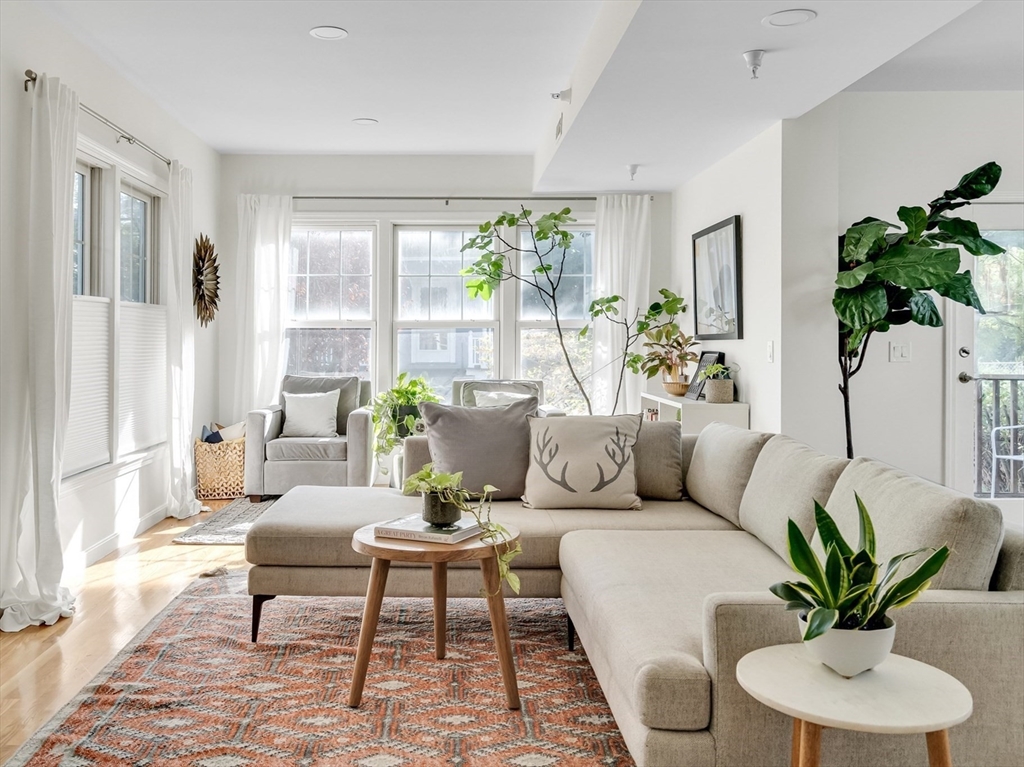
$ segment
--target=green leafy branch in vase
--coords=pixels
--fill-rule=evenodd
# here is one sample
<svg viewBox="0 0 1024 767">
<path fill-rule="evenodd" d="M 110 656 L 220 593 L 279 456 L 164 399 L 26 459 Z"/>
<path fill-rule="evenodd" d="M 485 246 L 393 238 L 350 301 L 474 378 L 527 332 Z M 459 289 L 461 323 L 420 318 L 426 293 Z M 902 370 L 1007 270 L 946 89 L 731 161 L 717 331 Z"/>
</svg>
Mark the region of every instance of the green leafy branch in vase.
<svg viewBox="0 0 1024 767">
<path fill-rule="evenodd" d="M 512 536 L 506 528 L 491 519 L 492 495 L 499 489 L 486 483 L 481 494 L 473 493 L 462 486 L 463 472 L 448 473 L 434 472 L 432 463 L 428 463 L 406 480 L 403 490 L 405 494 L 421 493 L 437 495 L 443 503 L 451 504 L 472 516 L 483 531 L 482 540 L 495 547 L 500 581 L 506 582 L 515 594 L 520 593 L 520 577 L 511 570 L 511 562 L 523 551 L 518 539 L 512 547 Z"/>
<path fill-rule="evenodd" d="M 960 246 L 973 256 L 997 255 L 1005 252 L 1002 247 L 983 238 L 976 223 L 966 219 L 948 216 L 947 212 L 963 207 L 992 192 L 1001 177 L 1001 167 L 994 162 L 989 162 L 963 176 L 957 186 L 930 202 L 928 211 L 921 207 L 900 207 L 896 214 L 907 230 L 891 232 L 897 225 L 870 216 L 852 225 L 840 239 L 840 269 L 835 280 L 834 311 L 839 320 L 839 361 L 842 379 L 839 387 L 844 403 L 848 459 L 854 457 L 850 406 L 850 381 L 862 368 L 872 334 L 888 331 L 892 326 L 913 322 L 923 326 L 938 327 L 944 325 L 941 316 L 929 291 L 985 313 L 968 270 L 960 272 Z"/>
<path fill-rule="evenodd" d="M 653 302 L 641 316 L 641 309 L 634 310 L 632 316 L 622 316 L 621 311 L 629 312 L 625 300 L 620 294 L 594 299 L 587 310 L 592 320 L 602 318 L 622 329 L 623 339 L 622 353 L 611 364 L 619 363 L 617 383 L 611 413 L 616 413 L 627 369 L 636 374 L 644 373 L 650 379 L 664 368 L 667 355 L 673 355 L 673 364 L 682 364 L 681 373 L 688 361 L 696 361 L 696 355 L 686 350 L 695 344 L 692 339 L 683 335 L 675 321 L 676 317 L 687 310 L 685 299 L 665 288 L 658 290 L 662 300 Z M 648 340 L 642 345 L 662 353 L 658 354 L 651 352 L 645 355 L 630 350 L 642 336 Z M 680 336 L 690 343 L 679 353 L 673 348 Z M 589 324 L 579 331 L 579 338 L 585 338 L 591 328 Z"/>
<path fill-rule="evenodd" d="M 882 569 L 877 562 L 875 533 L 869 513 L 859 495 L 855 495 L 860 523 L 860 538 L 857 552 L 846 542 L 833 519 L 821 505 L 815 502 L 816 527 L 826 556 L 823 564 L 793 519 L 788 520 L 788 550 L 791 566 L 807 580 L 775 583 L 768 590 L 787 603 L 786 609 L 806 613 L 807 628 L 803 638 L 807 642 L 834 628 L 852 630 L 874 630 L 886 628 L 891 624 L 886 611 L 903 607 L 914 601 L 928 586 L 944 565 L 950 553 L 948 547 L 919 549 L 893 556 Z M 924 552 L 933 552 L 908 576 L 897 581 L 898 570 L 905 561 Z"/>
</svg>

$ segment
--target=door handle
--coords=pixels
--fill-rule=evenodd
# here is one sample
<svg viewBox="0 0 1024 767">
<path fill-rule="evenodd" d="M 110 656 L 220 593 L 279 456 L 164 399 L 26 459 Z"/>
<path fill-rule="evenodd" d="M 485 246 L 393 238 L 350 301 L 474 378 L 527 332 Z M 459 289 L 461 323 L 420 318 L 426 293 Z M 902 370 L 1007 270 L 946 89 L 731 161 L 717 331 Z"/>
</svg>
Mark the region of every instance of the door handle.
<svg viewBox="0 0 1024 767">
<path fill-rule="evenodd" d="M 961 372 L 958 376 L 959 382 L 966 384 L 971 382 L 975 380 L 974 377 L 965 372 Z"/>
</svg>

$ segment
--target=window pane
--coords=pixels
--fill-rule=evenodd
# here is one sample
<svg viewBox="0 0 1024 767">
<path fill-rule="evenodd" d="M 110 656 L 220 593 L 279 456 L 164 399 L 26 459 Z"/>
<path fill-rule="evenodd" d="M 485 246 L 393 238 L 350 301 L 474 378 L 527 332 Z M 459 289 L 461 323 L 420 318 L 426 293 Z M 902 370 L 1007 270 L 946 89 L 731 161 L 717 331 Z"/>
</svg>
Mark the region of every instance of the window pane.
<svg viewBox="0 0 1024 767">
<path fill-rule="evenodd" d="M 520 332 L 520 377 L 528 379 L 539 379 L 544 381 L 545 397 L 546 404 L 561 408 L 571 414 L 586 414 L 586 405 L 568 370 L 558 340 L 557 331 L 553 329 L 527 329 Z M 592 335 L 580 339 L 576 328 L 565 330 L 564 337 L 578 376 L 585 377 L 590 375 L 592 354 Z M 591 389 L 585 378 L 585 387 L 589 397 Z"/>
<path fill-rule="evenodd" d="M 73 273 L 72 278 L 74 295 L 81 295 L 85 293 L 85 265 L 84 261 L 85 243 L 85 175 L 77 172 L 74 175 L 73 200 Z"/>
<path fill-rule="evenodd" d="M 409 230 L 401 229 L 398 234 L 398 252 L 399 274 L 418 275 L 429 274 L 429 255 L 430 233 L 426 231 Z"/>
<path fill-rule="evenodd" d="M 982 236 L 1006 248 L 1003 254 L 977 257 L 973 259 L 974 277 L 973 281 L 986 314 L 975 313 L 975 338 L 976 372 L 985 375 L 1024 375 L 1024 230 L 1003 230 L 999 231 L 983 231 Z"/>
<path fill-rule="evenodd" d="M 430 277 L 430 319 L 436 320 L 462 319 L 462 305 L 463 279 L 457 276 L 452 277 Z"/>
<path fill-rule="evenodd" d="M 305 328 L 286 330 L 285 337 L 287 366 L 286 373 L 294 375 L 357 375 L 364 378 L 369 378 L 370 364 L 371 332 L 369 328 L 324 329 Z"/>
<path fill-rule="evenodd" d="M 146 227 L 148 202 L 121 191 L 120 196 L 120 228 L 121 232 L 120 255 L 121 300 L 132 302 L 147 302 L 147 263 L 148 247 Z"/>
<path fill-rule="evenodd" d="M 430 293 L 429 286 L 429 277 L 399 277 L 398 318 L 404 320 L 429 320 Z"/>
<path fill-rule="evenodd" d="M 366 231 L 344 230 L 342 234 L 342 272 L 347 275 L 369 275 L 372 271 L 371 265 L 372 247 L 372 231 Z"/>
<path fill-rule="evenodd" d="M 335 276 L 310 276 L 309 281 L 308 320 L 335 320 L 340 319 L 341 303 L 340 278 Z"/>
<path fill-rule="evenodd" d="M 398 372 L 407 372 L 415 376 L 424 375 L 440 398 L 445 401 L 450 401 L 452 380 L 457 377 L 494 378 L 494 333 L 492 329 L 449 328 L 445 329 L 430 328 L 426 329 L 400 329 L 397 334 L 398 352 Z"/>
<path fill-rule="evenodd" d="M 563 273 L 558 289 L 559 319 L 586 319 L 586 310 L 592 299 L 591 278 L 593 270 L 593 231 L 589 229 L 572 229 L 574 236 L 571 246 L 565 253 L 564 264 L 561 249 L 556 248 L 548 252 L 551 247 L 551 241 L 539 242 L 539 254 L 532 252 L 520 254 L 520 274 L 529 279 L 534 279 L 533 270 L 542 262 L 553 267 L 551 275 L 554 282 Z M 538 291 L 529 285 L 520 285 L 520 319 L 551 319 L 551 315 Z M 534 243 L 528 229 L 521 229 L 519 233 L 519 247 L 533 250 Z"/>
<path fill-rule="evenodd" d="M 295 275 L 308 273 L 308 246 L 309 232 L 292 232 L 291 243 L 291 252 L 289 264 L 289 274 Z"/>
<path fill-rule="evenodd" d="M 340 275 L 340 231 L 313 231 L 308 234 L 310 238 L 309 253 L 309 274 L 326 275 Z"/>
<path fill-rule="evenodd" d="M 367 276 L 343 277 L 342 303 L 343 307 L 343 319 L 369 319 L 371 315 L 371 277 Z"/>
<path fill-rule="evenodd" d="M 462 286 L 463 318 L 467 320 L 483 320 L 492 319 L 494 315 L 494 311 L 492 301 L 485 301 L 478 297 L 470 299 L 466 287 L 466 283 L 470 278 L 462 278 Z"/>
<path fill-rule="evenodd" d="M 441 230 L 431 232 L 431 274 L 457 275 L 462 267 L 462 259 L 461 248 L 463 241 L 462 232 L 458 231 Z"/>
<path fill-rule="evenodd" d="M 297 320 L 307 319 L 307 278 L 304 276 L 293 276 L 288 278 L 288 315 L 290 319 Z"/>
</svg>

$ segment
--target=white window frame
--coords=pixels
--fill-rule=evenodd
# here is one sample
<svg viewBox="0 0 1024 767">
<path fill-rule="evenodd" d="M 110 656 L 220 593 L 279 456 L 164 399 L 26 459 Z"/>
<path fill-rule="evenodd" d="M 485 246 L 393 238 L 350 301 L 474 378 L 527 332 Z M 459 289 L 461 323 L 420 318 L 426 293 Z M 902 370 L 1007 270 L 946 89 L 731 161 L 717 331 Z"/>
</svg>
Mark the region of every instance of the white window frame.
<svg viewBox="0 0 1024 767">
<path fill-rule="evenodd" d="M 369 318 L 359 319 L 295 320 L 286 314 L 284 326 L 285 331 L 311 329 L 370 330 L 368 369 L 366 376 L 372 381 L 375 377 L 377 365 L 378 303 L 378 290 L 380 255 L 380 231 L 376 222 L 340 220 L 326 220 L 297 216 L 293 216 L 292 228 L 288 238 L 291 243 L 291 234 L 300 231 L 306 232 L 315 231 L 371 231 L 370 275 L 370 305 Z M 291 276 L 290 270 L 286 264 L 285 269 L 286 279 Z M 282 301 L 288 301 L 286 284 Z M 339 281 L 345 276 L 339 265 Z"/>
<path fill-rule="evenodd" d="M 445 222 L 392 223 L 392 267 L 394 276 L 392 294 L 392 317 L 391 350 L 392 370 L 396 376 L 400 372 L 398 339 L 401 331 L 413 330 L 428 331 L 433 329 L 455 331 L 491 329 L 494 342 L 494 362 L 491 373 L 493 378 L 501 378 L 503 341 L 501 330 L 503 295 L 507 292 L 499 288 L 492 296 L 493 313 L 490 319 L 411 320 L 399 318 L 400 290 L 399 248 L 399 234 L 402 230 L 477 232 L 480 222 L 461 222 L 443 221 Z M 449 344 L 449 349 L 438 351 L 413 350 L 412 361 L 424 363 L 447 362 L 456 351 L 456 345 Z"/>
</svg>

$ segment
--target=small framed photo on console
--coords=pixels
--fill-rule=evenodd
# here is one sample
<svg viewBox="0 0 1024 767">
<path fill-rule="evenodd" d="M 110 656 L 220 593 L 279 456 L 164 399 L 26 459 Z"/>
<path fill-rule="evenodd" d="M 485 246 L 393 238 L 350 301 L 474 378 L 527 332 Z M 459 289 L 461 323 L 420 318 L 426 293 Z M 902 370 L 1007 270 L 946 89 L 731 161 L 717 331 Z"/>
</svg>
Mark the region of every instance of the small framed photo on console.
<svg viewBox="0 0 1024 767">
<path fill-rule="evenodd" d="M 710 365 L 715 364 L 724 364 L 725 360 L 725 353 L 721 352 L 708 351 L 704 351 L 701 355 L 697 368 L 693 375 L 688 389 L 684 397 L 696 400 L 701 396 L 705 381 L 699 379 L 699 374 Z"/>
</svg>

